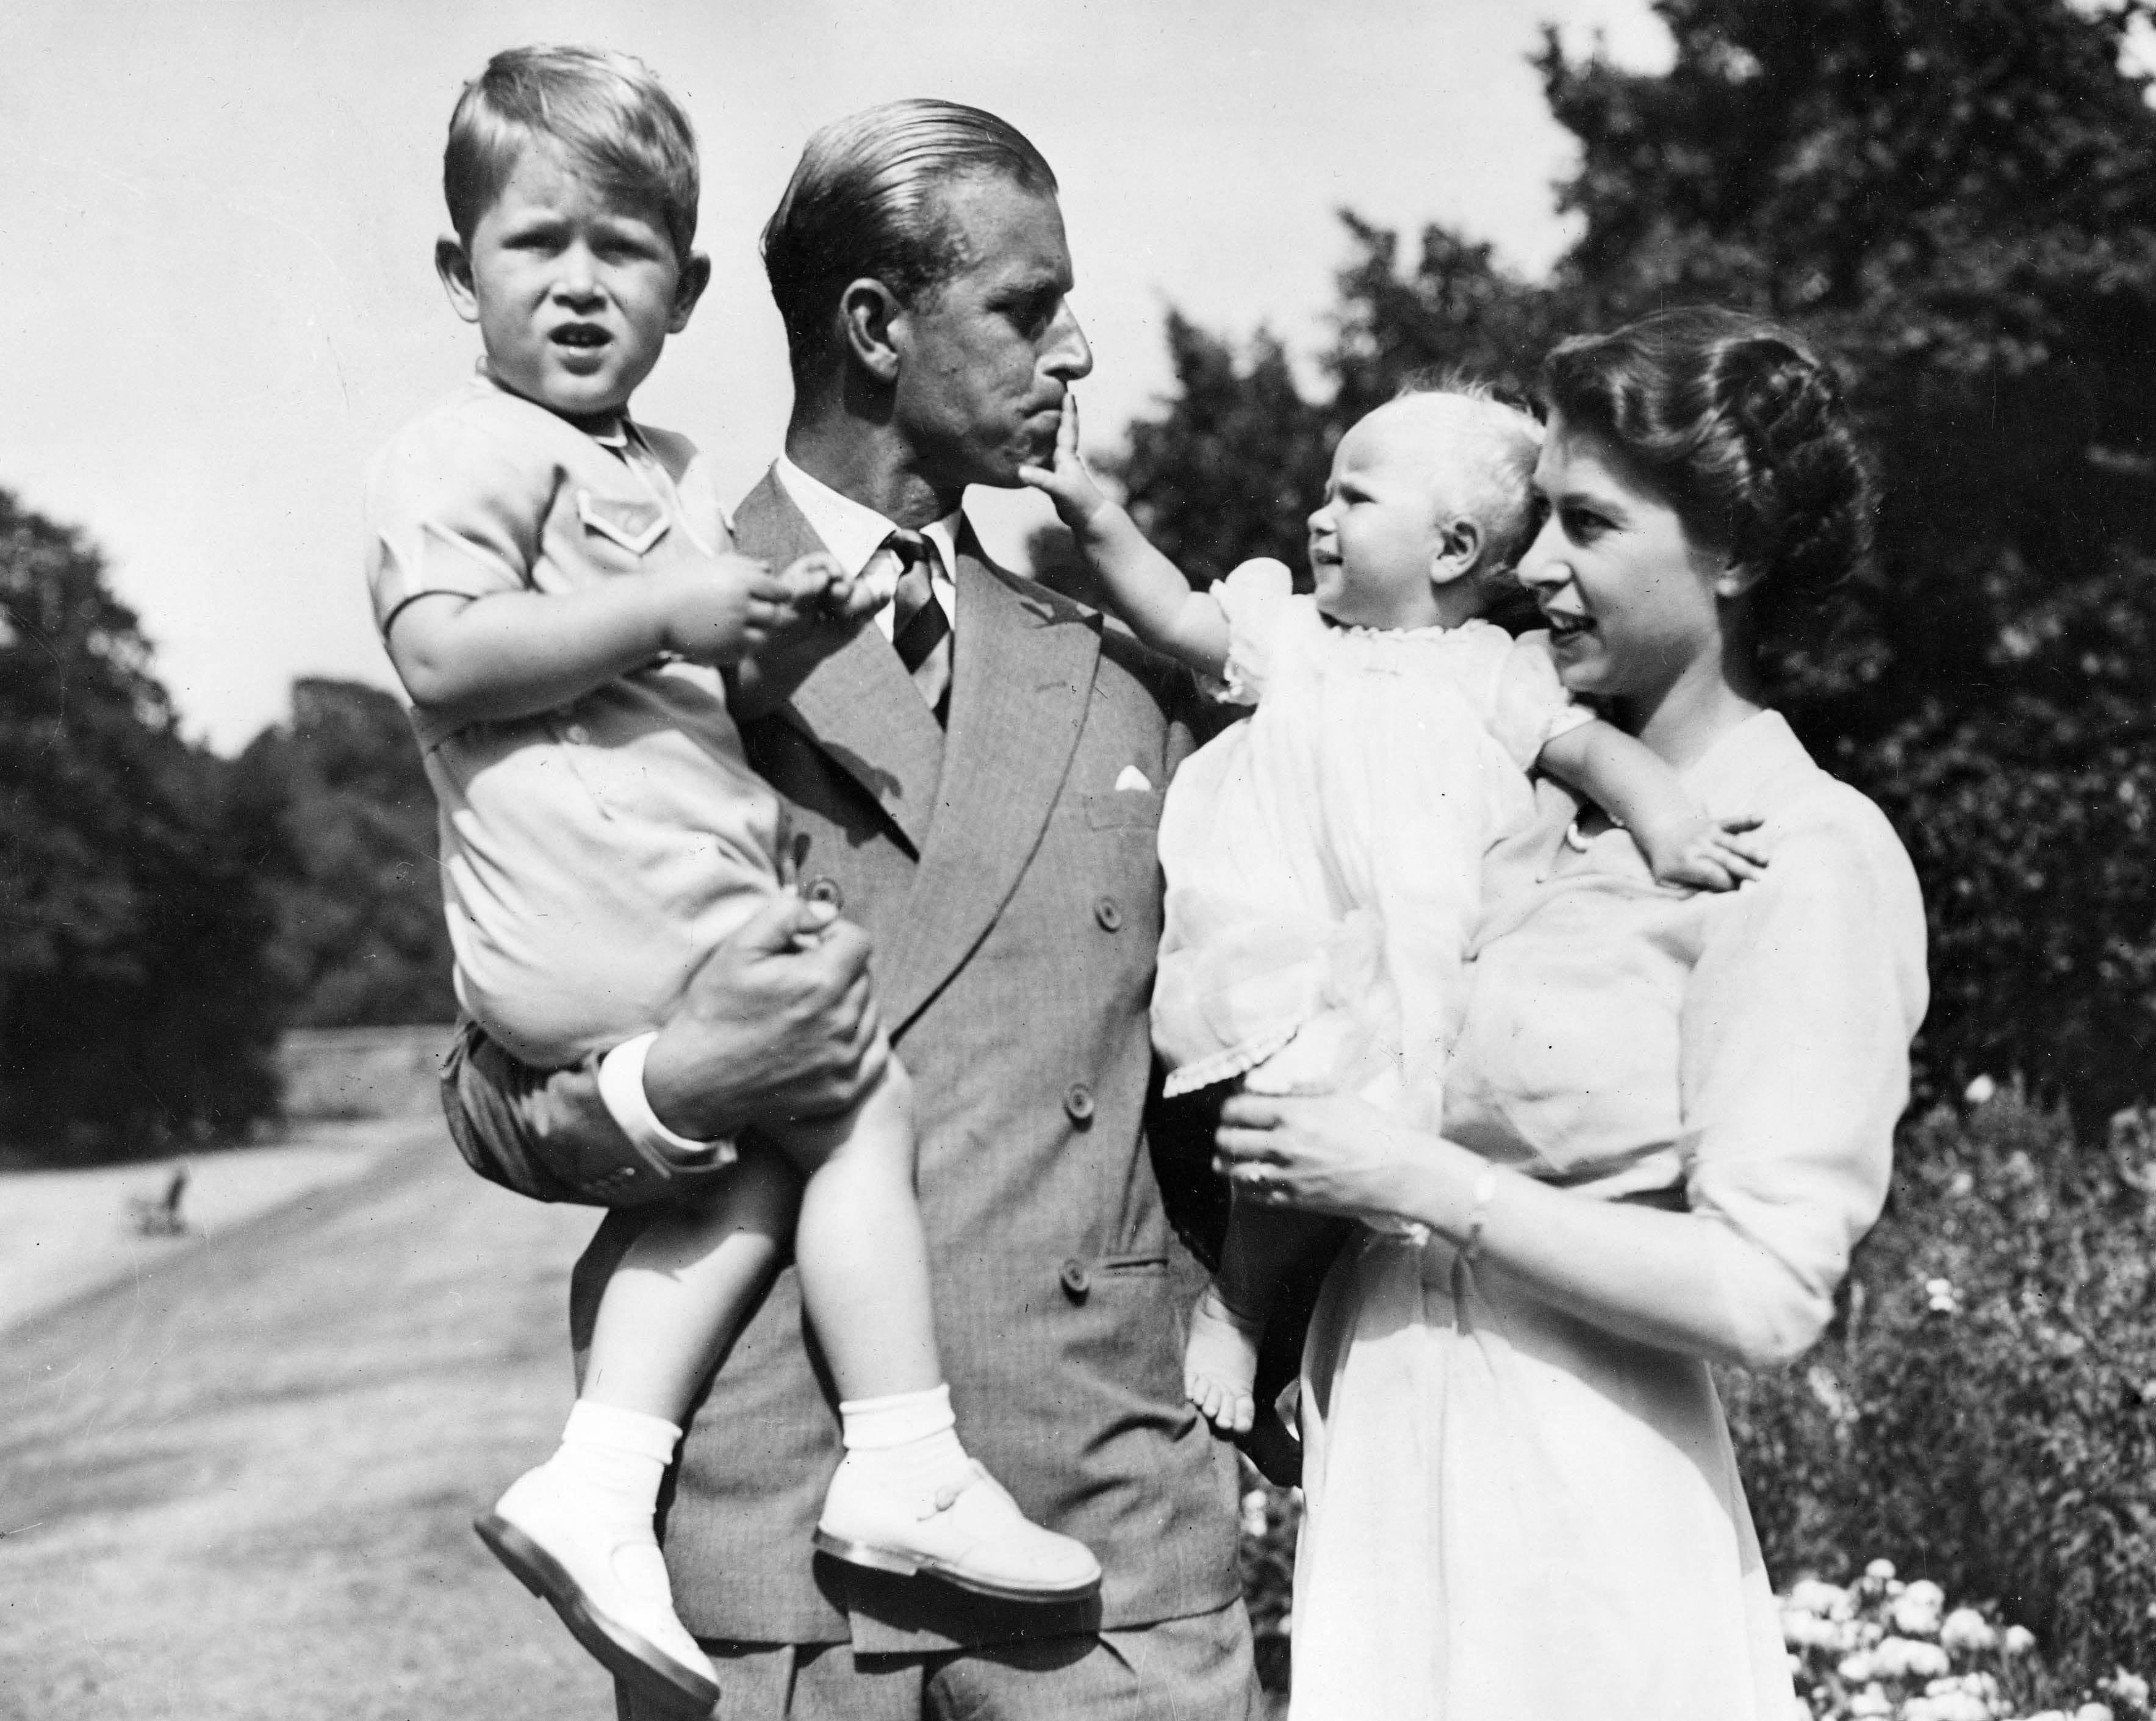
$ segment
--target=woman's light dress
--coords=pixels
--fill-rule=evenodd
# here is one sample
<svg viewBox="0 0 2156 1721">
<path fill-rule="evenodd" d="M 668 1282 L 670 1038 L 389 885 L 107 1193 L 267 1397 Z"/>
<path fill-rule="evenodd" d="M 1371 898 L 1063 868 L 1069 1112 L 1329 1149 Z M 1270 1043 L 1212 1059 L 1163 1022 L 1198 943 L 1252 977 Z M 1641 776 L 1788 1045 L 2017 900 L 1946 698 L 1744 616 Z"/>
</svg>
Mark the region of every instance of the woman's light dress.
<svg viewBox="0 0 2156 1721">
<path fill-rule="evenodd" d="M 1302 1398 L 1308 1507 L 1295 1583 L 1293 1721 L 1789 1721 L 1794 1703 L 1770 1592 L 1706 1362 L 1621 1338 L 1545 1302 L 1484 1263 L 1466 1273 L 1456 1307 L 1450 1247 L 1373 1231 L 1337 1265 L 1312 1327 Z M 1891 1131 L 1907 1100 L 1907 1048 L 1926 1004 L 1922 906 L 1906 854 L 1876 807 L 1816 768 L 1780 717 L 1765 713 L 1732 731 L 1684 779 L 1709 812 L 1763 814 L 1767 876 L 1728 895 L 1657 888 L 1624 831 L 1568 842 L 1576 800 L 1543 781 L 1533 823 L 1491 855 L 1464 1020 L 1447 1071 L 1444 1133 L 1486 1157 L 1595 1198 L 1690 1206 L 1716 1259 L 1717 1355 L 1785 1359 L 1818 1334 L 1853 1246 L 1876 1217 L 1889 1181 Z"/>
<path fill-rule="evenodd" d="M 1481 865 L 1493 840 L 1525 822 L 1532 808 L 1525 773 L 1551 737 L 1590 719 L 1562 691 L 1542 634 L 1516 641 L 1486 621 L 1405 632 L 1331 626 L 1276 562 L 1252 562 L 1214 588 L 1230 624 L 1226 697 L 1258 707 L 1183 765 L 1168 793 L 1159 840 L 1168 891 L 1152 1025 L 1174 1094 L 1245 1074 L 1268 1061 L 1277 1086 L 1350 1087 L 1434 1125 L 1444 1051 L 1459 1018 L 1464 949 L 1480 904 Z"/>
</svg>

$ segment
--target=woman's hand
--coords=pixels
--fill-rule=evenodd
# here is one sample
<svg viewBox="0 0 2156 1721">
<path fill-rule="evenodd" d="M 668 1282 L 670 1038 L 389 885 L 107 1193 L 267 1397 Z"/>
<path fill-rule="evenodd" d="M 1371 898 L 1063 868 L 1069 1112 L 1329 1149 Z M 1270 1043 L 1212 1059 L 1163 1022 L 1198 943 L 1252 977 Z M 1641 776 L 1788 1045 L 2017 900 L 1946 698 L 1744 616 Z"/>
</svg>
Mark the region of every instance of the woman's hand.
<svg viewBox="0 0 2156 1721">
<path fill-rule="evenodd" d="M 1289 1097 L 1240 1092 L 1224 1102 L 1217 1139 L 1216 1169 L 1228 1177 L 1238 1197 L 1259 1203 L 1368 1220 L 1408 1215 L 1412 1173 L 1442 1144 L 1358 1098 L 1341 1094 Z"/>
</svg>

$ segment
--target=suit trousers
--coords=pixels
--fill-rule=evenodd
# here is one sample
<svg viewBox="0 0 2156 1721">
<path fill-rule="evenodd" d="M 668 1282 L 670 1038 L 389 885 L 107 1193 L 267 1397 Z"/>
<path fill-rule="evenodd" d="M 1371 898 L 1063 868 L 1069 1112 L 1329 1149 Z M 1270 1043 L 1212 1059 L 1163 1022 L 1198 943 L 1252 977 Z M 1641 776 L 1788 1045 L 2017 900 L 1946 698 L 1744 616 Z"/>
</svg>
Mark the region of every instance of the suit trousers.
<svg viewBox="0 0 2156 1721">
<path fill-rule="evenodd" d="M 779 1645 L 706 1643 L 724 1693 L 720 1711 L 728 1721 L 1260 1721 L 1267 1708 L 1255 1674 L 1247 1617 L 1239 1600 L 1213 1612 L 1087 1636 L 1009 1642 L 930 1655 L 857 1655 L 850 1644 Z M 623 1690 L 617 1698 L 619 1721 L 648 1721 L 647 1713 Z"/>
</svg>

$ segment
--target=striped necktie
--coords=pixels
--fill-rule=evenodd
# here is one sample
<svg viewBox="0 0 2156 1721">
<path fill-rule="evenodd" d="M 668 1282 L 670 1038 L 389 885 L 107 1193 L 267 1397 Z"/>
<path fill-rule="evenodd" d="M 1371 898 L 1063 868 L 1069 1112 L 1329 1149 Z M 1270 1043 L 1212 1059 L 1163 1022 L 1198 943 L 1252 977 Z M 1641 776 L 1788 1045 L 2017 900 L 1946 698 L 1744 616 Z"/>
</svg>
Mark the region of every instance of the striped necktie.
<svg viewBox="0 0 2156 1721">
<path fill-rule="evenodd" d="M 893 643 L 901 662 L 940 724 L 947 724 L 953 665 L 951 621 L 935 594 L 932 577 L 940 563 L 934 543 L 920 532 L 896 528 L 885 543 L 898 562 L 900 573 L 893 598 Z"/>
</svg>

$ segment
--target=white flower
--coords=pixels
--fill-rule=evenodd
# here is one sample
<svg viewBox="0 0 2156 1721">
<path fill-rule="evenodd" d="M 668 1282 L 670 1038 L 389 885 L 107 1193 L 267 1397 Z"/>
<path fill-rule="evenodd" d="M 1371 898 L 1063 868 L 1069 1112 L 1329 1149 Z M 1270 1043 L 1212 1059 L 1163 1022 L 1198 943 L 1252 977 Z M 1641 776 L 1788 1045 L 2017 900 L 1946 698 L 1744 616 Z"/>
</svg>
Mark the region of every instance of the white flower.
<svg viewBox="0 0 2156 1721">
<path fill-rule="evenodd" d="M 1268 1497 L 1262 1489 L 1253 1489 L 1244 1496 L 1241 1502 L 1241 1528 L 1245 1535 L 1255 1538 L 1265 1534 L 1269 1524 Z"/>
<path fill-rule="evenodd" d="M 1808 1578 L 1799 1580 L 1793 1587 L 1788 1599 L 1791 1605 L 1825 1620 L 1845 1620 L 1851 1616 L 1855 1602 L 1845 1589 L 1815 1578 Z"/>
<path fill-rule="evenodd" d="M 1841 1679 L 1853 1686 L 1872 1679 L 1876 1670 L 1870 1652 L 1860 1651 L 1845 1657 L 1837 1665 L 1835 1672 Z"/>
<path fill-rule="evenodd" d="M 1944 1314 L 1954 1314 L 1959 1310 L 1959 1294 L 1950 1280 L 1942 1277 L 1933 1277 L 1924 1282 L 1928 1308 L 1930 1312 Z"/>
<path fill-rule="evenodd" d="M 1902 1721 L 1991 1721 L 1991 1706 L 1978 1696 L 1958 1691 L 1950 1691 L 1910 1698 L 1902 1712 Z"/>
<path fill-rule="evenodd" d="M 2131 1707 L 2147 1708 L 2150 1696 L 2150 1686 L 2146 1679 L 2120 1667 L 2106 1685 L 2106 1688 L 2121 1702 Z"/>
<path fill-rule="evenodd" d="M 2025 1626 L 2017 1624 L 2008 1626 L 2003 1635 L 2002 1647 L 2006 1655 L 2016 1657 L 2027 1653 L 2035 1647 L 2035 1640 L 2033 1633 Z"/>
<path fill-rule="evenodd" d="M 1969 1083 L 1964 1091 L 1965 1103 L 1973 1106 L 1982 1105 L 1994 1097 L 1997 1091 L 1997 1082 L 1988 1075 L 1979 1074 Z"/>
<path fill-rule="evenodd" d="M 1908 1636 L 1934 1636 L 1941 1628 L 1941 1618 L 1946 1598 L 1943 1588 L 1927 1579 L 1909 1583 L 1891 1605 L 1890 1616 L 1898 1631 Z"/>
<path fill-rule="evenodd" d="M 1871 1562 L 1866 1568 L 1865 1576 L 1876 1581 L 1881 1583 L 1890 1580 L 1895 1576 L 1895 1568 L 1891 1561 L 1882 1559 L 1878 1559 Z"/>
<path fill-rule="evenodd" d="M 1846 1713 L 1851 1718 L 1883 1717 L 1890 1715 L 1893 1707 L 1881 1685 L 1876 1682 L 1868 1684 L 1850 1700 Z"/>
<path fill-rule="evenodd" d="M 1915 1677 L 1928 1679 L 1943 1676 L 1951 1672 L 1951 1662 L 1945 1651 L 1938 1645 L 1908 1637 L 1888 1636 L 1871 1652 L 1872 1672 L 1888 1677 Z"/>
<path fill-rule="evenodd" d="M 1974 1608 L 1960 1607 L 1948 1614 L 1939 1630 L 1940 1642 L 1950 1651 L 1984 1651 L 1994 1647 L 1999 1634 Z"/>
<path fill-rule="evenodd" d="M 2072 1721 L 2114 1721 L 2112 1709 L 2102 1703 L 2090 1702 L 2083 1705 L 2074 1713 Z"/>
</svg>

